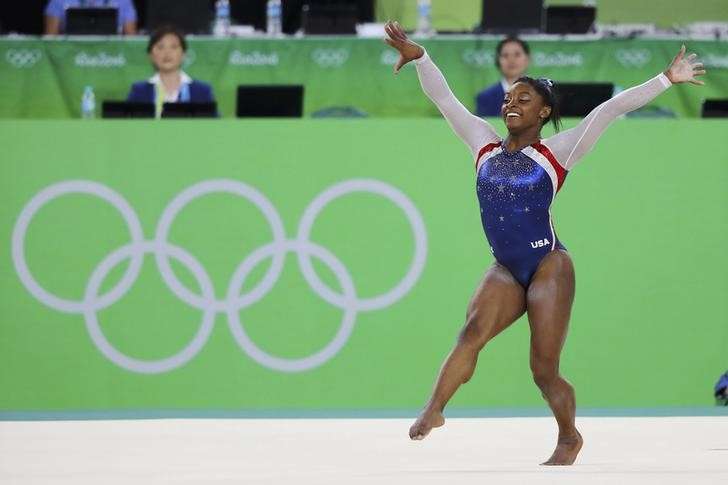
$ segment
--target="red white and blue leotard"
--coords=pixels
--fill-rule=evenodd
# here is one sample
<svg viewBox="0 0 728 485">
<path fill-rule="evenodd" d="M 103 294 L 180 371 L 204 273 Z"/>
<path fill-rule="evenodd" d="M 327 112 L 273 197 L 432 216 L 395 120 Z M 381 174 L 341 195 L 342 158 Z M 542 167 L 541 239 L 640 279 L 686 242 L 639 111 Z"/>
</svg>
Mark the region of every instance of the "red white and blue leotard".
<svg viewBox="0 0 728 485">
<path fill-rule="evenodd" d="M 610 123 L 619 116 L 642 106 L 672 85 L 663 73 L 642 84 L 626 90 L 598 106 L 576 126 L 514 152 L 507 151 L 502 140 L 488 122 L 471 114 L 454 96 L 438 68 L 426 53 L 416 61 L 418 75 L 424 91 L 437 106 L 458 136 L 468 145 L 475 160 L 476 170 L 476 190 L 480 206 L 482 224 L 495 259 L 509 270 L 522 286 L 527 287 L 540 262 L 548 252 L 563 248 L 555 232 L 550 209 L 555 196 L 562 186 L 568 172 L 591 148 Z"/>
<path fill-rule="evenodd" d="M 548 148 L 539 142 L 513 153 L 506 150 L 502 143 L 491 143 L 480 149 L 476 164 L 476 190 L 480 206 L 482 224 L 492 252 L 497 261 L 506 267 L 523 286 L 527 287 L 542 258 L 554 248 L 565 249 L 557 240 L 550 211 L 551 203 L 564 181 L 567 172 L 556 160 Z"/>
</svg>

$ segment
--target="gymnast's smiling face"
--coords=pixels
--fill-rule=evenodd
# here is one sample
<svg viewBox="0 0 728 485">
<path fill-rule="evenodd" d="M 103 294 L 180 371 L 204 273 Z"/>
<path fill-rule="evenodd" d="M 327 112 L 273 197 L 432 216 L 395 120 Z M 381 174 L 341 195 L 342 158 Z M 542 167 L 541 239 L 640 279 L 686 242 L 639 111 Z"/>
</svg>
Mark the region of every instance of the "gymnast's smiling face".
<svg viewBox="0 0 728 485">
<path fill-rule="evenodd" d="M 520 133 L 535 126 L 540 128 L 544 121 L 549 115 L 551 111 L 551 107 L 546 104 L 542 96 L 528 82 L 517 82 L 506 92 L 502 106 L 501 112 L 503 120 L 509 132 L 515 134 Z"/>
</svg>

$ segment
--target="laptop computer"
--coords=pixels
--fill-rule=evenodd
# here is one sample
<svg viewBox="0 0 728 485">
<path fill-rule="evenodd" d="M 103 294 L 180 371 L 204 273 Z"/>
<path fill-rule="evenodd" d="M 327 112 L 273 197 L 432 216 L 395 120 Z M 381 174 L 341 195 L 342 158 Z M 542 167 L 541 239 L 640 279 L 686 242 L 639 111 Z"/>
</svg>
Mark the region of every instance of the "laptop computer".
<svg viewBox="0 0 728 485">
<path fill-rule="evenodd" d="M 303 117 L 303 101 L 304 87 L 300 85 L 239 85 L 237 90 L 236 117 Z"/>
<path fill-rule="evenodd" d="M 302 27 L 305 34 L 312 35 L 352 35 L 356 34 L 357 15 L 357 9 L 356 5 L 346 4 L 333 4 L 329 5 L 325 4 L 321 5 L 317 4 L 304 4 L 302 10 Z"/>
<path fill-rule="evenodd" d="M 65 33 L 68 35 L 114 35 L 118 34 L 118 9 L 114 8 L 85 8 L 70 8 L 66 9 L 66 18 Z"/>
<path fill-rule="evenodd" d="M 555 89 L 559 99 L 559 107 L 561 116 L 568 117 L 581 117 L 586 116 L 589 112 L 600 104 L 612 97 L 614 91 L 614 87 L 613 83 L 556 83 Z"/>
<path fill-rule="evenodd" d="M 132 118 L 155 118 L 155 107 L 153 103 L 126 102 L 124 101 L 103 101 L 102 106 L 102 118 L 107 119 Z"/>
<path fill-rule="evenodd" d="M 216 102 L 182 102 L 180 103 L 164 103 L 161 116 L 163 118 L 214 118 L 218 117 Z"/>
<path fill-rule="evenodd" d="M 496 34 L 517 34 L 536 33 L 541 31 L 543 22 L 543 0 L 510 0 L 506 1 L 496 0 L 482 0 L 482 13 L 480 30 L 485 33 Z"/>
<path fill-rule="evenodd" d="M 703 102 L 702 107 L 701 114 L 702 118 L 728 118 L 728 99 L 708 99 Z"/>
<path fill-rule="evenodd" d="M 596 18 L 596 8 L 591 6 L 569 5 L 560 5 L 556 6 L 547 6 L 545 15 L 546 21 L 546 33 L 553 34 L 585 34 L 591 31 Z"/>
<path fill-rule="evenodd" d="M 209 1 L 199 0 L 147 0 L 146 5 L 146 26 L 149 31 L 153 31 L 163 25 L 171 24 L 181 29 L 188 34 L 209 34 L 211 23 L 213 16 L 213 10 Z"/>
</svg>

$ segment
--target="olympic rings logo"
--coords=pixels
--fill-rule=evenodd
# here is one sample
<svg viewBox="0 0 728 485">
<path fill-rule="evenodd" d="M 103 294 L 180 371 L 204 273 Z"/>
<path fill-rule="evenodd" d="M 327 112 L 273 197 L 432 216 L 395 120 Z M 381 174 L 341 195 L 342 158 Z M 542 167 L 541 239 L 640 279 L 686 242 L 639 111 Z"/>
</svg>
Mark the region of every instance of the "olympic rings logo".
<svg viewBox="0 0 728 485">
<path fill-rule="evenodd" d="M 615 57 L 620 64 L 625 67 L 642 67 L 650 61 L 652 57 L 651 52 L 647 49 L 620 49 L 615 52 Z"/>
<path fill-rule="evenodd" d="M 23 208 L 15 224 L 12 236 L 12 255 L 16 271 L 23 285 L 41 303 L 58 311 L 83 315 L 88 332 L 94 344 L 104 356 L 118 366 L 133 372 L 149 374 L 168 372 L 189 362 L 202 349 L 211 333 L 217 312 L 226 314 L 231 334 L 243 351 L 256 362 L 268 368 L 284 372 L 301 372 L 320 366 L 335 356 L 350 338 L 358 312 L 378 310 L 390 306 L 408 293 L 420 277 L 426 260 L 427 240 L 424 222 L 417 208 L 405 194 L 391 185 L 372 179 L 351 179 L 330 186 L 317 196 L 304 210 L 295 239 L 286 237 L 282 220 L 274 205 L 257 189 L 239 181 L 227 179 L 201 181 L 183 190 L 164 209 L 157 225 L 154 239 L 145 240 L 138 216 L 130 205 L 120 194 L 100 183 L 84 180 L 72 180 L 56 183 L 38 192 Z M 96 266 L 87 283 L 82 300 L 70 300 L 50 293 L 39 284 L 29 270 L 25 256 L 25 238 L 28 227 L 36 213 L 46 204 L 61 196 L 76 193 L 96 196 L 116 208 L 126 223 L 132 241 L 111 252 Z M 310 240 L 311 229 L 320 212 L 335 199 L 354 192 L 368 192 L 388 199 L 401 209 L 407 217 L 414 239 L 414 254 L 406 274 L 392 289 L 373 297 L 363 298 L 358 296 L 349 272 L 343 263 L 329 250 Z M 157 360 L 142 360 L 125 355 L 113 346 L 102 332 L 99 323 L 98 312 L 116 303 L 126 294 L 137 279 L 146 254 L 153 254 L 164 282 L 177 298 L 202 312 L 200 327 L 190 342 L 179 353 Z M 243 198 L 257 207 L 265 217 L 272 232 L 272 241 L 258 248 L 242 260 L 231 277 L 224 300 L 217 298 L 208 272 L 192 254 L 168 241 L 170 227 L 180 211 L 193 200 L 213 193 L 227 193 Z M 322 349 L 307 357 L 291 359 L 271 355 L 255 344 L 246 333 L 240 319 L 240 311 L 262 299 L 272 288 L 281 274 L 286 253 L 296 253 L 299 267 L 307 283 L 324 301 L 343 310 L 340 328 L 332 340 Z M 178 280 L 170 265 L 170 258 L 182 264 L 195 278 L 202 294 L 197 294 Z M 312 266 L 312 257 L 327 265 L 339 282 L 342 292 L 338 293 L 321 280 Z M 246 293 L 242 293 L 244 282 L 253 269 L 267 258 L 272 260 L 268 271 L 257 285 Z M 114 268 L 126 259 L 131 263 L 117 284 L 105 294 L 99 294 L 103 281 Z"/>
<path fill-rule="evenodd" d="M 336 67 L 340 67 L 349 59 L 349 52 L 346 48 L 334 49 L 327 49 L 321 48 L 313 51 L 311 55 L 312 59 L 320 66 L 325 68 Z"/>
<path fill-rule="evenodd" d="M 20 69 L 33 67 L 41 58 L 43 53 L 38 49 L 8 49 L 5 56 L 6 61 L 16 68 Z"/>
<path fill-rule="evenodd" d="M 380 59 L 380 64 L 385 65 L 392 66 L 396 64 L 399 58 L 399 54 L 395 51 L 391 49 L 386 49 L 381 52 Z"/>
<path fill-rule="evenodd" d="M 462 59 L 466 64 L 474 66 L 481 68 L 485 66 L 492 66 L 495 58 L 493 53 L 489 51 L 484 50 L 470 49 L 466 49 L 462 54 Z"/>
<path fill-rule="evenodd" d="M 196 51 L 192 49 L 188 49 L 185 53 L 183 63 L 184 68 L 188 68 L 194 64 L 196 60 Z"/>
</svg>

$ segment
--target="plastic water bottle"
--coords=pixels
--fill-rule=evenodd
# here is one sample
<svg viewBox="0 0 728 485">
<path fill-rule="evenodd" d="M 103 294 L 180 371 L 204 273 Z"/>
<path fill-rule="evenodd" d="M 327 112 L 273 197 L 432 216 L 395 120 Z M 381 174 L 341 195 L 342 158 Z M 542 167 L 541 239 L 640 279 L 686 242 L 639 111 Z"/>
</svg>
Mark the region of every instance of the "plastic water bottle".
<svg viewBox="0 0 728 485">
<path fill-rule="evenodd" d="M 230 6 L 228 0 L 217 0 L 215 4 L 215 18 L 213 28 L 213 35 L 217 37 L 225 37 L 229 35 L 230 19 Z"/>
<path fill-rule="evenodd" d="M 418 19 L 416 33 L 420 35 L 428 35 L 433 32 L 432 25 L 432 9 L 431 0 L 418 0 L 417 5 Z"/>
<path fill-rule="evenodd" d="M 85 86 L 81 102 L 81 115 L 82 119 L 95 119 L 95 95 L 92 86 Z"/>
<path fill-rule="evenodd" d="M 282 9 L 281 0 L 268 0 L 267 5 L 267 34 L 271 36 L 276 36 L 282 34 Z"/>
</svg>

